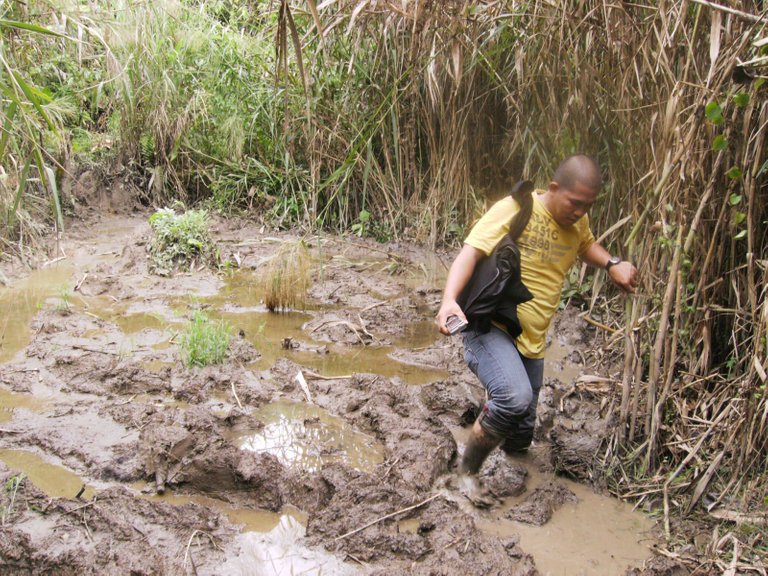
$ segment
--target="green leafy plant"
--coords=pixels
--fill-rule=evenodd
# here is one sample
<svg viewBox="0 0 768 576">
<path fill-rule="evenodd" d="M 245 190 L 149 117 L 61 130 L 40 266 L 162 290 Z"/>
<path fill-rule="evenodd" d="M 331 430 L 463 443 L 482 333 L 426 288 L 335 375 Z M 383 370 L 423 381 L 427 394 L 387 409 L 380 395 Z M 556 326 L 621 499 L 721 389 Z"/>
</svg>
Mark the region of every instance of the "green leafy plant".
<svg viewBox="0 0 768 576">
<path fill-rule="evenodd" d="M 199 310 L 195 310 L 184 332 L 181 336 L 180 345 L 183 363 L 187 366 L 205 366 L 222 363 L 226 357 L 231 338 L 232 330 L 231 326 L 223 320 L 215 321 L 211 319 L 203 312 Z"/>
<path fill-rule="evenodd" d="M 209 232 L 209 220 L 207 212 L 203 210 L 190 210 L 178 215 L 173 208 L 162 208 L 150 216 L 149 222 L 154 234 L 149 246 L 149 250 L 151 258 L 150 271 L 165 276 L 170 275 L 177 267 L 185 265 L 191 268 L 197 263 L 203 265 L 218 265 L 218 255 Z"/>
<path fill-rule="evenodd" d="M 358 222 L 352 225 L 352 230 L 358 237 L 362 237 L 366 235 L 367 226 L 371 218 L 371 213 L 364 209 L 360 211 L 358 218 Z"/>
</svg>

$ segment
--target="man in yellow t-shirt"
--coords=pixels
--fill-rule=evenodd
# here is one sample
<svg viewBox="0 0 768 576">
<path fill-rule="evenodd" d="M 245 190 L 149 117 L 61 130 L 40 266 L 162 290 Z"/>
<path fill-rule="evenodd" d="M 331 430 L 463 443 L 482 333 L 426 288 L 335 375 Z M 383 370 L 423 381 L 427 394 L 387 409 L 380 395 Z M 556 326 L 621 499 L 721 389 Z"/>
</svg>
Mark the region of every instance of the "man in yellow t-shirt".
<svg viewBox="0 0 768 576">
<path fill-rule="evenodd" d="M 487 390 L 488 400 L 473 427 L 459 469 L 464 474 L 476 474 L 490 451 L 500 444 L 507 451 L 526 450 L 532 441 L 538 395 L 543 379 L 543 362 L 546 334 L 559 302 L 565 276 L 578 256 L 588 264 L 605 269 L 613 282 L 626 292 L 635 292 L 637 271 L 632 264 L 610 254 L 596 242 L 589 226 L 588 210 L 596 200 L 602 185 L 600 169 L 591 156 L 573 155 L 561 162 L 546 190 L 534 190 L 531 218 L 517 242 L 520 252 L 521 279 L 535 298 L 516 307 L 523 334 L 514 340 L 501 325 L 494 324 L 484 333 L 469 326 L 464 332 L 465 360 Z M 520 208 L 511 195 L 494 204 L 472 229 L 462 249 L 451 266 L 436 321 L 441 332 L 448 335 L 447 321 L 452 315 L 467 320 L 456 300 L 471 277 L 477 263 L 491 252 L 508 231 L 510 221 Z"/>
</svg>

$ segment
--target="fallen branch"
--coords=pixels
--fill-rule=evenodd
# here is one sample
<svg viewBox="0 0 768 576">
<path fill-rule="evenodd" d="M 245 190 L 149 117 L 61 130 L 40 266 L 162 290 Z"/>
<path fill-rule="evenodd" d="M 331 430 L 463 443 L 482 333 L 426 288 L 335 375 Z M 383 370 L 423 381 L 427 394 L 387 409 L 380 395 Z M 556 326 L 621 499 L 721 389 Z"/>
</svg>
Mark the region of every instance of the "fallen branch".
<svg viewBox="0 0 768 576">
<path fill-rule="evenodd" d="M 400 514 L 420 507 L 439 497 L 441 494 L 436 494 L 419 503 L 391 513 L 372 521 L 365 525 L 335 538 L 334 541 L 338 541 L 357 533 L 378 523 L 385 520 Z"/>
</svg>

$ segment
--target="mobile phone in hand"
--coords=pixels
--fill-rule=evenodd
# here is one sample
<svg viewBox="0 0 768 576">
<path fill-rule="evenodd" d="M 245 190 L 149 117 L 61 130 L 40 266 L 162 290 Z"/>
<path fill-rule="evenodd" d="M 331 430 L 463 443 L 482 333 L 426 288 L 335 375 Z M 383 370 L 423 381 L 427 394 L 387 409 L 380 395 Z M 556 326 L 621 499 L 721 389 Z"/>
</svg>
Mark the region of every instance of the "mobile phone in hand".
<svg viewBox="0 0 768 576">
<path fill-rule="evenodd" d="M 468 324 L 467 322 L 456 315 L 452 315 L 447 319 L 446 323 L 446 327 L 451 335 L 453 335 L 463 330 Z"/>
</svg>

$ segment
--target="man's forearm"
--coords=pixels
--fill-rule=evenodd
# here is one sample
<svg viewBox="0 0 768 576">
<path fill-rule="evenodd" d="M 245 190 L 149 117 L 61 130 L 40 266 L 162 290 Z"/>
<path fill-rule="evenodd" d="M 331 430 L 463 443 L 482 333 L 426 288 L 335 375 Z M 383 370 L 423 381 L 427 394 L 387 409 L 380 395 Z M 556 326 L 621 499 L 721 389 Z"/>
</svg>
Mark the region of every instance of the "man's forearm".
<svg viewBox="0 0 768 576">
<path fill-rule="evenodd" d="M 608 261 L 611 256 L 610 253 L 597 242 L 593 242 L 591 246 L 586 251 L 582 256 L 582 260 L 588 264 L 600 268 L 605 268 Z"/>
</svg>

